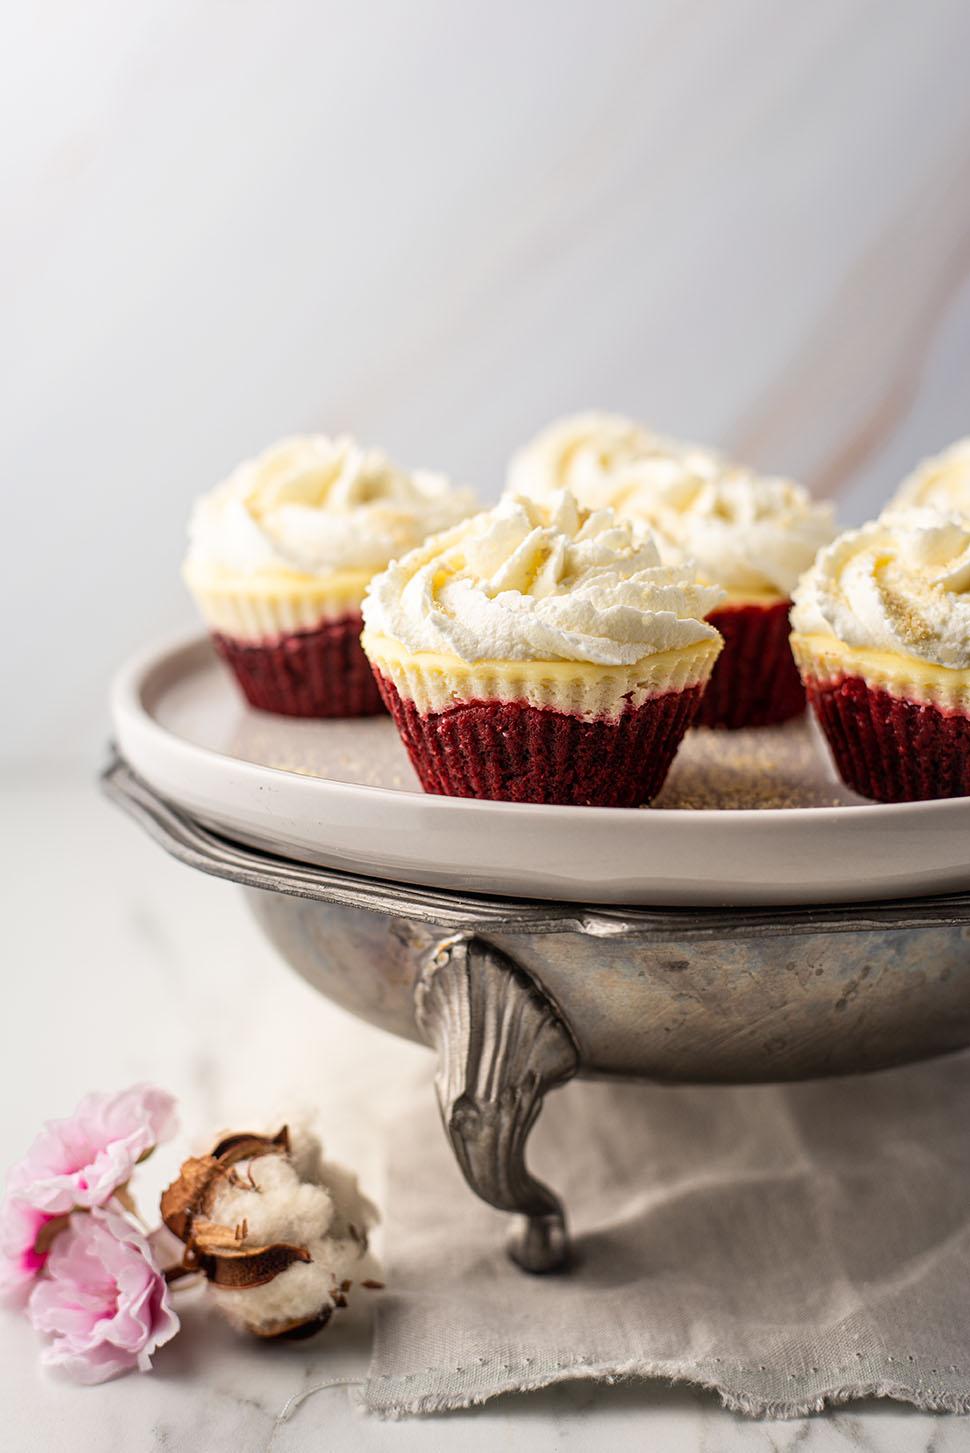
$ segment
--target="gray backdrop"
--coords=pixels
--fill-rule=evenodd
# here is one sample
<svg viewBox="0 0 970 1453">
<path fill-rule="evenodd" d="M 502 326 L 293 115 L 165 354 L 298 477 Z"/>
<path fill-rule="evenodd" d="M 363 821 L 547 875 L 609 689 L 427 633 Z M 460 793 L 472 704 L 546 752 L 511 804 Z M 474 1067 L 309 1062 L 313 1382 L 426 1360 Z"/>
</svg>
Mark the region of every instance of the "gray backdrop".
<svg viewBox="0 0 970 1453">
<path fill-rule="evenodd" d="M 356 4 L 298 0 L 39 0 L 10 14 L 0 58 L 0 158 L 6 214 L 0 239 L 3 558 L 0 587 L 9 652 L 0 750 L 37 757 L 96 756 L 106 732 L 105 686 L 113 668 L 134 645 L 194 621 L 178 577 L 188 505 L 242 457 L 289 431 L 349 429 L 409 462 L 439 467 L 495 496 L 509 449 L 556 413 L 604 404 L 840 493 L 846 521 L 872 513 L 915 458 L 970 430 L 970 7 L 965 0 L 571 0 L 359 0 Z"/>
</svg>

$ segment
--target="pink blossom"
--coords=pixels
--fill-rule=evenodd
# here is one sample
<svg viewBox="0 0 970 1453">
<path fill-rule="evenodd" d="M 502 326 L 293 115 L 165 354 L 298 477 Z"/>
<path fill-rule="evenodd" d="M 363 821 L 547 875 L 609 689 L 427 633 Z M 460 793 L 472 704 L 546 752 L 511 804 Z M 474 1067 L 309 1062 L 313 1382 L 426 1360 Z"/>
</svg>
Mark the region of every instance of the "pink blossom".
<svg viewBox="0 0 970 1453">
<path fill-rule="evenodd" d="M 35 1250 L 38 1233 L 52 1218 L 32 1207 L 8 1198 L 0 1206 L 0 1299 L 18 1306 L 25 1303 L 34 1280 L 46 1259 L 46 1254 Z"/>
<path fill-rule="evenodd" d="M 110 1208 L 72 1215 L 69 1225 L 55 1240 L 46 1262 L 45 1275 L 36 1282 L 28 1304 L 28 1315 L 37 1330 L 54 1338 L 41 1357 L 46 1365 L 63 1369 L 77 1382 L 96 1384 L 133 1368 L 149 1370 L 151 1353 L 174 1335 L 180 1323 L 171 1305 L 169 1291 L 145 1237 L 122 1215 Z"/>
<path fill-rule="evenodd" d="M 102 1206 L 129 1178 L 136 1164 L 176 1131 L 174 1099 L 164 1091 L 142 1084 L 113 1095 L 90 1094 L 81 1101 L 72 1117 L 47 1123 L 24 1158 L 12 1167 L 7 1178 L 7 1195 L 50 1216 L 68 1213 L 75 1207 Z"/>
</svg>

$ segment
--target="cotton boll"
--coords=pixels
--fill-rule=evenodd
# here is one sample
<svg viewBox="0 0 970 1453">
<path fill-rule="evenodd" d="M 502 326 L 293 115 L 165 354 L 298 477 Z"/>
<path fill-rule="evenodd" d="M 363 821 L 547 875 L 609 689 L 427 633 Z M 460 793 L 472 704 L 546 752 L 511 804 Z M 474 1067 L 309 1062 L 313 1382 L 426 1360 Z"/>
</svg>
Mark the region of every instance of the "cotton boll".
<svg viewBox="0 0 970 1453">
<path fill-rule="evenodd" d="M 229 1179 L 218 1188 L 211 1202 L 211 1219 L 232 1228 L 245 1220 L 249 1231 L 245 1239 L 251 1245 L 262 1245 L 280 1241 L 298 1244 L 327 1235 L 333 1215 L 333 1201 L 322 1185 L 303 1182 L 292 1164 L 280 1156 L 268 1155 L 251 1160 L 239 1174 L 243 1184 L 237 1187 Z"/>
<path fill-rule="evenodd" d="M 236 1231 L 239 1250 L 282 1243 L 307 1249 L 310 1261 L 296 1261 L 262 1285 L 240 1288 L 210 1284 L 210 1294 L 231 1322 L 265 1337 L 322 1326 L 335 1308 L 346 1305 L 346 1294 L 354 1286 L 374 1278 L 380 1269 L 367 1247 L 367 1232 L 378 1218 L 374 1206 L 360 1193 L 354 1174 L 324 1162 L 319 1141 L 305 1129 L 292 1133 L 290 1154 L 264 1154 L 235 1166 L 235 1174 L 220 1181 L 212 1194 L 207 1218 Z"/>
</svg>

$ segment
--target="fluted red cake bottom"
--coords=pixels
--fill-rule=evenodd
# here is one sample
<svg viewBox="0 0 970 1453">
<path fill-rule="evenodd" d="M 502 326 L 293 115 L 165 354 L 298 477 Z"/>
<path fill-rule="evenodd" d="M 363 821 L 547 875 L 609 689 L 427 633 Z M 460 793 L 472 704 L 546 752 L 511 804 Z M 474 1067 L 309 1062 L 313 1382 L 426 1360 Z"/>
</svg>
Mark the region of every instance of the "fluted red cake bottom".
<svg viewBox="0 0 970 1453">
<path fill-rule="evenodd" d="M 789 599 L 767 606 L 726 606 L 713 611 L 706 619 L 721 632 L 725 644 L 714 666 L 694 724 L 731 729 L 780 723 L 802 713 L 807 699 L 789 645 Z"/>
<path fill-rule="evenodd" d="M 411 700 L 402 698 L 390 680 L 375 672 L 384 697 L 424 789 L 430 793 L 521 802 L 633 807 L 646 803 L 659 792 L 679 744 L 697 708 L 702 688 L 698 686 L 653 697 L 614 720 L 589 720 L 521 702 L 479 701 L 459 704 L 443 712 L 422 714 Z"/>
<path fill-rule="evenodd" d="M 266 642 L 242 642 L 214 632 L 212 638 L 219 653 L 233 671 L 248 702 L 256 708 L 279 714 L 303 717 L 352 717 L 381 713 L 384 709 L 380 694 L 359 639 L 363 626 L 361 614 L 355 613 L 343 617 L 330 619 L 311 631 L 299 632 Z"/>
<path fill-rule="evenodd" d="M 896 696 L 869 686 L 861 677 L 845 677 L 823 683 L 810 678 L 806 682 L 808 697 L 829 744 L 841 778 L 855 792 L 882 802 L 912 801 L 970 795 L 970 717 Z"/>
</svg>

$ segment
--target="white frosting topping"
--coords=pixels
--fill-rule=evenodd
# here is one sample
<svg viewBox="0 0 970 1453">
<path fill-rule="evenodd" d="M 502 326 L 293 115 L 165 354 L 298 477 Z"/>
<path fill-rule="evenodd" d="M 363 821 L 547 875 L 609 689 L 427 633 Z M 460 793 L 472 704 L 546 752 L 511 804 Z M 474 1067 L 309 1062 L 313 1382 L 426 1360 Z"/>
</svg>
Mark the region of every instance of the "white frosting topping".
<svg viewBox="0 0 970 1453">
<path fill-rule="evenodd" d="M 702 619 L 724 599 L 720 589 L 696 585 L 692 568 L 662 564 L 654 542 L 644 529 L 616 520 L 610 511 L 585 512 L 568 491 L 557 492 L 547 502 L 506 495 L 494 509 L 468 520 L 397 561 L 371 582 L 362 610 L 367 630 L 394 638 L 412 652 L 443 652 L 466 660 L 565 660 L 610 665 L 633 664 L 649 655 L 717 638 L 717 631 Z"/>
<path fill-rule="evenodd" d="M 586 414 L 553 425 L 513 458 L 509 473 L 510 487 L 539 498 L 566 484 L 588 508 L 612 507 L 621 517 L 645 522 L 655 531 L 664 559 L 695 561 L 700 577 L 735 591 L 774 592 L 787 597 L 820 548 L 831 540 L 835 531 L 832 505 L 813 501 L 805 489 L 788 479 L 764 476 L 731 464 L 714 450 L 668 440 L 618 416 Z"/>
<path fill-rule="evenodd" d="M 970 668 L 970 519 L 929 509 L 901 511 L 842 535 L 822 552 L 796 588 L 791 625 L 802 634 L 832 634 L 846 646 L 904 654 L 940 666 L 961 670 Z"/>
<path fill-rule="evenodd" d="M 570 488 L 586 508 L 616 508 L 632 466 L 634 472 L 645 460 L 670 461 L 676 458 L 692 459 L 700 467 L 718 456 L 698 446 L 676 443 L 622 415 L 599 412 L 586 412 L 558 420 L 539 433 L 532 441 L 514 454 L 508 467 L 507 492 L 542 498 L 561 488 Z"/>
<path fill-rule="evenodd" d="M 804 488 L 786 478 L 762 476 L 740 467 L 726 467 L 707 477 L 687 468 L 662 476 L 655 466 L 647 466 L 640 489 L 629 497 L 623 509 L 650 522 L 670 554 L 695 559 L 701 579 L 716 581 L 730 590 L 773 591 L 788 597 L 821 548 L 832 540 L 836 528 L 831 504 L 813 501 Z"/>
<path fill-rule="evenodd" d="M 925 460 L 903 481 L 889 505 L 889 510 L 915 506 L 929 506 L 948 512 L 970 513 L 970 437 L 958 441 L 940 454 Z"/>
<path fill-rule="evenodd" d="M 345 435 L 332 440 L 320 435 L 290 438 L 276 444 L 255 459 L 241 464 L 224 483 L 196 502 L 190 522 L 190 559 L 245 573 L 281 570 L 321 576 L 348 569 L 381 569 L 391 559 L 470 514 L 478 504 L 473 490 L 453 488 L 443 476 L 424 471 L 404 472 L 377 450 L 365 449 Z"/>
</svg>

